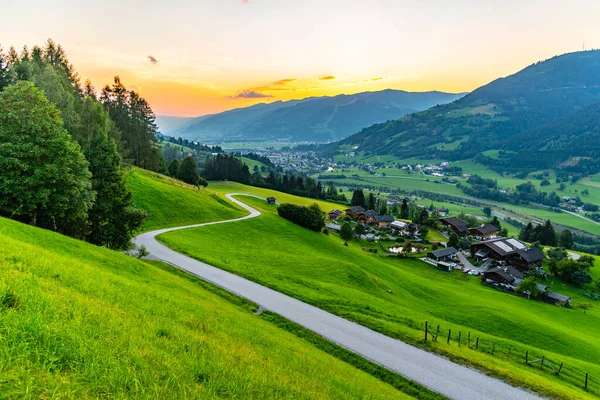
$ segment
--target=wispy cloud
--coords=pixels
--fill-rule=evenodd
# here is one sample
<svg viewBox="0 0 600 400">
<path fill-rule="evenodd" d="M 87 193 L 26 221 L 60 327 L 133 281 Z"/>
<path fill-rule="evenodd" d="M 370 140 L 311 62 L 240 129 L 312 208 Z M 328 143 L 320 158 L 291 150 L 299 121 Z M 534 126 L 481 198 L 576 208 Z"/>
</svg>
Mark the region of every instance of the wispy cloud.
<svg viewBox="0 0 600 400">
<path fill-rule="evenodd" d="M 286 85 L 293 82 L 297 80 L 296 78 L 285 78 L 287 79 L 282 79 L 278 81 L 274 82 L 273 81 L 273 85 Z"/>
<path fill-rule="evenodd" d="M 242 90 L 232 96 L 227 96 L 231 99 L 236 99 L 245 98 L 249 99 L 266 98 L 270 98 L 274 96 L 272 96 L 267 94 L 261 93 L 255 90 Z"/>
<path fill-rule="evenodd" d="M 371 78 L 370 81 L 377 81 L 385 79 L 382 77 L 377 77 L 375 78 Z"/>
<path fill-rule="evenodd" d="M 150 55 L 148 55 L 147 58 L 149 60 L 151 64 L 155 65 L 159 63 L 159 62 L 154 56 Z"/>
<path fill-rule="evenodd" d="M 337 78 L 335 76 L 327 75 L 329 76 L 324 76 L 319 78 L 319 80 L 332 80 Z"/>
</svg>

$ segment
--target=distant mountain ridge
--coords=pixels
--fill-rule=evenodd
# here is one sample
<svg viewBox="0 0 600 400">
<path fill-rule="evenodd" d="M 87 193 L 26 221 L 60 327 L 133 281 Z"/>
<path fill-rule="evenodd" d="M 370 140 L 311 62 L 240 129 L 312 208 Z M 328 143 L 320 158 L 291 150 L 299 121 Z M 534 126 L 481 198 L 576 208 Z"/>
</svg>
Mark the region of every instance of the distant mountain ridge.
<svg viewBox="0 0 600 400">
<path fill-rule="evenodd" d="M 293 142 L 328 142 L 342 139 L 373 123 L 396 119 L 409 114 L 429 108 L 438 104 L 444 104 L 461 98 L 464 94 L 454 94 L 434 91 L 430 92 L 408 92 L 392 89 L 375 92 L 366 92 L 350 95 L 341 95 L 330 97 L 316 97 L 299 100 L 281 101 L 232 110 L 217 114 L 195 118 L 168 134 L 199 140 L 246 141 L 274 141 L 283 140 Z"/>
<path fill-rule="evenodd" d="M 534 64 L 508 77 L 497 79 L 450 104 L 443 105 L 393 121 L 373 125 L 339 143 L 326 147 L 330 154 L 342 151 L 350 146 L 358 146 L 358 150 L 364 154 L 389 154 L 401 157 L 433 157 L 454 160 L 470 158 L 490 149 L 498 149 L 516 152 L 534 147 L 539 151 L 554 149 L 555 160 L 544 165 L 556 166 L 570 157 L 577 157 L 582 150 L 576 135 L 564 136 L 565 125 L 578 126 L 577 120 L 584 118 L 585 112 L 577 116 L 578 112 L 600 102 L 600 50 L 565 54 Z M 589 157 L 592 152 L 584 150 L 582 156 Z M 531 143 L 531 137 L 537 137 L 537 142 Z"/>
</svg>

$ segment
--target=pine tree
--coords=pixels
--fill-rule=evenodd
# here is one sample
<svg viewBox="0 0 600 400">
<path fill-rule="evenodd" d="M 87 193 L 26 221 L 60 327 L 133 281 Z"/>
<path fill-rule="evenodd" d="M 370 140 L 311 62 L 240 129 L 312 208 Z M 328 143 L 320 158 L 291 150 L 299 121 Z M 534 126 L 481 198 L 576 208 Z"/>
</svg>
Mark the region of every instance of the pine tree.
<svg viewBox="0 0 600 400">
<path fill-rule="evenodd" d="M 8 85 L 9 81 L 8 68 L 8 62 L 7 57 L 4 53 L 2 46 L 0 44 L 0 93 L 4 87 Z"/>
<path fill-rule="evenodd" d="M 375 209 L 375 204 L 376 200 L 374 194 L 371 192 L 370 191 L 368 198 L 367 205 L 369 210 L 371 210 Z"/>
<path fill-rule="evenodd" d="M 560 238 L 560 246 L 565 248 L 568 249 L 572 249 L 574 244 L 572 232 L 568 229 L 564 229 L 561 233 Z"/>
<path fill-rule="evenodd" d="M 405 197 L 402 202 L 400 212 L 400 218 L 405 220 L 409 218 L 409 209 L 407 200 Z"/>
<path fill-rule="evenodd" d="M 186 157 L 182 162 L 179 169 L 178 178 L 183 181 L 191 185 L 197 186 L 199 183 L 200 177 L 197 165 L 195 160 L 191 157 Z"/>
<path fill-rule="evenodd" d="M 531 242 L 535 241 L 533 237 L 532 238 L 534 228 L 531 222 L 528 222 L 528 224 L 524 226 L 521 230 L 519 234 L 519 239 L 526 242 Z"/>
<path fill-rule="evenodd" d="M 177 159 L 173 159 L 169 165 L 168 168 L 168 172 L 171 177 L 175 177 L 175 179 L 178 175 L 179 170 L 181 162 Z"/>
</svg>

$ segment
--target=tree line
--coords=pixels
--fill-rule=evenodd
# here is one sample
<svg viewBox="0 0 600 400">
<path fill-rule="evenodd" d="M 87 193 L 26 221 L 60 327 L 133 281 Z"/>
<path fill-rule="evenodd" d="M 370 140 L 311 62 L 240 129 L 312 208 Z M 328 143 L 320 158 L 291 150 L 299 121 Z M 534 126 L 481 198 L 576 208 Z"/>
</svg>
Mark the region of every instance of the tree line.
<svg viewBox="0 0 600 400">
<path fill-rule="evenodd" d="M 26 46 L 19 54 L 12 46 L 6 55 L 0 46 L 0 171 L 0 215 L 83 239 L 95 244 L 117 249 L 127 248 L 134 231 L 141 225 L 147 216 L 145 212 L 134 207 L 132 197 L 125 185 L 124 167 L 129 164 L 160 172 L 166 171 L 165 161 L 156 143 L 155 116 L 146 100 L 133 91 L 127 90 L 117 76 L 114 85 L 103 88 L 99 97 L 89 80 L 82 84 L 79 77 L 62 47 L 49 39 L 42 47 L 36 46 L 29 50 Z"/>
</svg>

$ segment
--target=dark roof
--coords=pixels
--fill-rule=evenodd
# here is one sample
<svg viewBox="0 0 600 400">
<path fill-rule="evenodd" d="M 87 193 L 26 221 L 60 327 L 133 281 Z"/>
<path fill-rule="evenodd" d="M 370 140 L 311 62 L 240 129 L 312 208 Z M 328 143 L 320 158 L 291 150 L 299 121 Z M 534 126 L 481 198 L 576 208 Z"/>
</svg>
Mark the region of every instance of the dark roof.
<svg viewBox="0 0 600 400">
<path fill-rule="evenodd" d="M 333 224 L 327 224 L 325 225 L 327 229 L 337 232 L 341 231 L 341 226 Z"/>
<path fill-rule="evenodd" d="M 516 269 L 510 266 L 506 266 L 500 267 L 493 268 L 485 272 L 486 279 L 488 274 L 494 273 L 499 275 L 508 282 L 512 282 L 516 279 L 522 278 L 523 274 Z"/>
<path fill-rule="evenodd" d="M 551 299 L 559 301 L 568 302 L 572 299 L 571 298 L 567 296 L 563 295 L 553 292 L 546 292 L 546 296 Z"/>
<path fill-rule="evenodd" d="M 376 216 L 375 218 L 377 222 L 392 222 L 395 220 L 393 216 L 387 215 L 383 215 L 385 216 Z"/>
<path fill-rule="evenodd" d="M 499 231 L 497 227 L 491 224 L 486 224 L 479 226 L 480 227 L 471 228 L 472 231 L 476 231 L 481 233 L 484 234 L 488 234 L 492 233 L 497 232 Z"/>
<path fill-rule="evenodd" d="M 484 258 L 488 256 L 488 252 L 487 252 L 483 250 L 479 250 L 475 255 L 475 257 L 477 257 Z"/>
<path fill-rule="evenodd" d="M 327 214 L 332 214 L 341 215 L 342 213 L 343 212 L 337 209 L 334 209 L 328 212 L 330 213 Z"/>
<path fill-rule="evenodd" d="M 277 199 L 274 197 L 267 197 L 267 200 L 270 201 L 274 201 Z"/>
<path fill-rule="evenodd" d="M 526 249 L 521 249 L 517 250 L 517 254 L 527 262 L 530 263 L 540 261 L 544 259 L 545 257 L 544 255 L 539 249 L 535 248 L 524 248 Z"/>
<path fill-rule="evenodd" d="M 365 209 L 364 208 L 359 206 L 354 206 L 356 207 L 352 207 L 346 210 L 347 212 L 348 210 L 351 211 L 353 213 L 361 213 L 365 211 Z"/>
<path fill-rule="evenodd" d="M 509 238 L 499 237 L 501 238 L 492 239 L 472 244 L 472 246 L 484 245 L 492 251 L 501 256 L 505 256 L 516 253 L 519 251 L 525 251 L 529 248 L 525 244 L 518 240 L 514 238 Z"/>
<path fill-rule="evenodd" d="M 439 220 L 445 221 L 447 224 L 451 225 L 457 229 L 461 232 L 466 232 L 468 229 L 468 224 L 463 220 L 457 217 L 446 217 Z"/>
<path fill-rule="evenodd" d="M 418 227 L 418 225 L 414 223 L 412 223 L 408 225 L 409 230 L 416 230 Z"/>
<path fill-rule="evenodd" d="M 457 253 L 457 250 L 453 247 L 446 247 L 446 248 L 434 251 L 429 254 L 431 254 L 436 258 L 440 258 L 449 256 Z"/>
<path fill-rule="evenodd" d="M 378 213 L 376 211 L 372 210 L 369 210 L 364 212 L 364 215 L 370 217 L 374 217 L 378 216 Z"/>
</svg>

